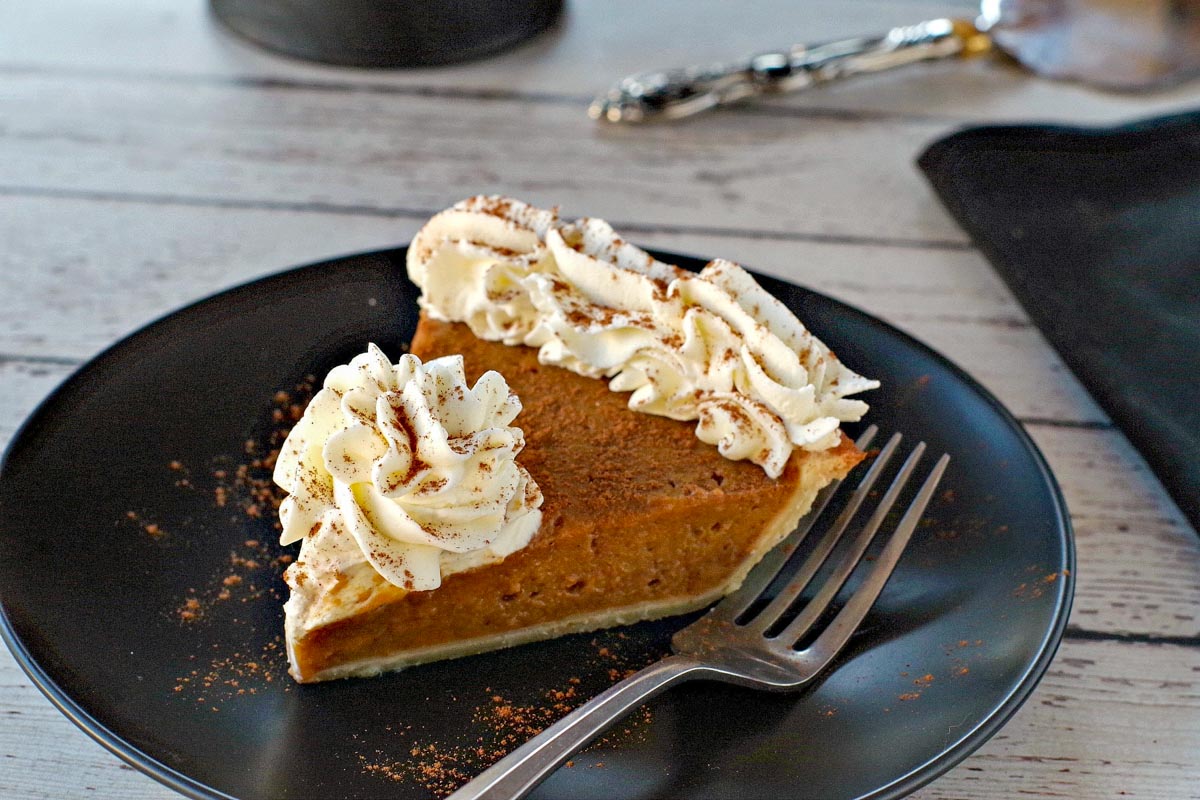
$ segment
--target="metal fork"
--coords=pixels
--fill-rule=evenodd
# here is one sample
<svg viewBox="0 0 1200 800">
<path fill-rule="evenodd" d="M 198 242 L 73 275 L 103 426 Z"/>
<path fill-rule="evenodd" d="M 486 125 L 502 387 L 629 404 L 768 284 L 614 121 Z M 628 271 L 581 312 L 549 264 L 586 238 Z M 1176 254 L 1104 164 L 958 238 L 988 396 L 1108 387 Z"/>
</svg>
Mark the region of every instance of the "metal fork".
<svg viewBox="0 0 1200 800">
<path fill-rule="evenodd" d="M 824 511 L 839 485 L 826 486 L 797 530 L 782 545 L 769 552 L 749 574 L 741 587 L 700 619 L 673 635 L 672 654 L 617 683 L 522 745 L 450 796 L 450 800 L 495 800 L 523 797 L 562 763 L 630 711 L 669 686 L 688 679 L 713 679 L 760 689 L 787 691 L 802 688 L 824 671 L 858 628 L 895 568 L 948 463 L 949 455 L 940 456 L 863 580 L 822 632 L 801 650 L 795 647 L 822 617 L 866 551 L 877 530 L 891 510 L 926 448 L 923 442 L 914 447 L 862 529 L 842 552 L 822 585 L 791 621 L 786 614 L 828 559 L 899 446 L 902 436 L 895 433 L 881 450 L 843 508 L 797 571 L 769 602 L 762 596 Z M 866 449 L 878 430 L 872 425 L 856 443 Z"/>
</svg>

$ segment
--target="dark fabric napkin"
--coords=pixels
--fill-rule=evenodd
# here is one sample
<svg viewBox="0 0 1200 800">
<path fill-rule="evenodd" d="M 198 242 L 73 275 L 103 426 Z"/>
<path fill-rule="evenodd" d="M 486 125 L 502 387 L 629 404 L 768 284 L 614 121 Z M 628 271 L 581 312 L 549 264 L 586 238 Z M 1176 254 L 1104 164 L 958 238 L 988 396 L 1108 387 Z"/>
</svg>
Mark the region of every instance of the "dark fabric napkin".
<svg viewBox="0 0 1200 800">
<path fill-rule="evenodd" d="M 1103 129 L 1001 126 L 967 129 L 932 144 L 918 161 L 946 206 L 1001 275 L 1042 332 L 1110 416 L 1137 447 L 1193 525 L 1200 530 L 1200 112 Z"/>
</svg>

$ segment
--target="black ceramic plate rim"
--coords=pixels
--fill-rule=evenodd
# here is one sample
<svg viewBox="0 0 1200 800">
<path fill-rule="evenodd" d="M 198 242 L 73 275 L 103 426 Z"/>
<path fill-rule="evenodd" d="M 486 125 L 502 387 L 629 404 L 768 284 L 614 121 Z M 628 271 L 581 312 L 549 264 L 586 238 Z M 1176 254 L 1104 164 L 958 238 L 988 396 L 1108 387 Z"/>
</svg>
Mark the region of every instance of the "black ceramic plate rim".
<svg viewBox="0 0 1200 800">
<path fill-rule="evenodd" d="M 994 409 L 1033 459 L 1053 506 L 1063 548 L 1063 580 L 1057 581 L 1052 625 L 1046 631 L 1036 655 L 1009 695 L 967 734 L 933 758 L 890 783 L 862 797 L 858 800 L 889 800 L 904 797 L 949 771 L 991 738 L 1027 700 L 1050 665 L 1063 638 L 1072 604 L 1076 569 L 1073 529 L 1062 492 L 1044 457 L 1019 421 L 995 396 L 961 368 L 915 338 L 860 309 L 806 287 L 801 288 L 833 304 L 840 314 L 852 314 L 935 360 Z M 198 800 L 237 800 L 170 768 L 112 732 L 89 713 L 42 669 L 16 634 L 0 598 L 0 636 L 24 672 L 49 701 L 88 736 L 127 763 L 184 796 Z M 38 425 L 46 407 L 83 373 L 101 365 L 116 352 L 142 337 L 159 324 L 193 308 L 253 289 L 257 284 L 307 270 L 329 268 L 349 258 L 397 256 L 407 249 L 403 247 L 349 254 L 272 273 L 217 292 L 162 315 L 125 336 L 75 369 L 48 394 L 14 433 L 0 459 L 0 480 L 12 450 L 27 432 Z M 705 261 L 701 258 L 672 252 L 650 250 L 661 261 Z"/>
</svg>

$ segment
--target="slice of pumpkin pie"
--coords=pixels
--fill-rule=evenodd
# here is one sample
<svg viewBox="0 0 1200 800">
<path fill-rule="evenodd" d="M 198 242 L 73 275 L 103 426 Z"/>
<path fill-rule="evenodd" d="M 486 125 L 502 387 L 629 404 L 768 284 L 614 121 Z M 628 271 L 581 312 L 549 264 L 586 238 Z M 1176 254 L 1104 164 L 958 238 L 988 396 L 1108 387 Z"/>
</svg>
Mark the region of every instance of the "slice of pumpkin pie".
<svg viewBox="0 0 1200 800">
<path fill-rule="evenodd" d="M 332 372 L 282 449 L 274 478 L 290 494 L 281 509 L 284 543 L 303 541 L 299 557 L 287 572 L 286 637 L 292 675 L 303 682 L 359 675 L 694 610 L 735 589 L 760 557 L 790 532 L 823 486 L 847 473 L 863 456 L 839 430 L 839 422 L 859 419 L 867 406 L 847 396 L 878 385 L 853 373 L 740 267 L 718 260 L 696 275 L 660 262 L 622 240 L 602 221 L 561 222 L 556 214 L 502 198 L 472 198 L 432 218 L 407 252 L 409 276 L 422 288 L 422 314 L 410 352 L 393 365 L 377 348 Z"/>
</svg>

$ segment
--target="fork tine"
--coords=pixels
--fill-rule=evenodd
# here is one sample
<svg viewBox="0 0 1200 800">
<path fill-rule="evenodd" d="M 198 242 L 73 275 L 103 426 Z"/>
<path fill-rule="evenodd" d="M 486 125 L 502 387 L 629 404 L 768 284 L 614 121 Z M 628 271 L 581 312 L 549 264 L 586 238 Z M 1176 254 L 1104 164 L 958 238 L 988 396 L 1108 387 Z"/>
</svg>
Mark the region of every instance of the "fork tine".
<svg viewBox="0 0 1200 800">
<path fill-rule="evenodd" d="M 894 453 L 902 437 L 898 432 L 890 439 L 875 459 L 867 473 L 861 480 L 844 509 L 788 583 L 771 602 L 752 619 L 745 621 L 745 627 L 750 631 L 763 632 L 789 608 L 819 570 L 842 536 L 876 480 Z"/>
<path fill-rule="evenodd" d="M 911 452 L 866 524 L 858 534 L 850 547 L 841 557 L 832 574 L 828 576 L 815 596 L 807 602 L 797 617 L 775 636 L 781 642 L 790 645 L 803 637 L 826 610 L 860 561 L 883 521 L 893 506 L 924 452 L 925 445 L 922 441 Z"/>
<path fill-rule="evenodd" d="M 893 572 L 940 480 L 950 459 L 948 455 L 941 455 L 919 492 L 910 505 L 867 577 L 830 624 L 810 646 L 798 654 L 805 657 L 813 674 L 821 672 L 841 650 L 865 617 Z"/>
<path fill-rule="evenodd" d="M 842 481 L 834 481 L 823 489 L 814 500 L 813 507 L 781 546 L 773 547 L 749 573 L 738 590 L 727 597 L 708 613 L 711 618 L 732 621 L 744 614 L 759 597 L 787 562 L 795 547 L 803 541 L 839 487 Z M 870 425 L 860 436 L 855 445 L 861 450 L 866 450 L 878 432 L 878 426 Z"/>
</svg>

